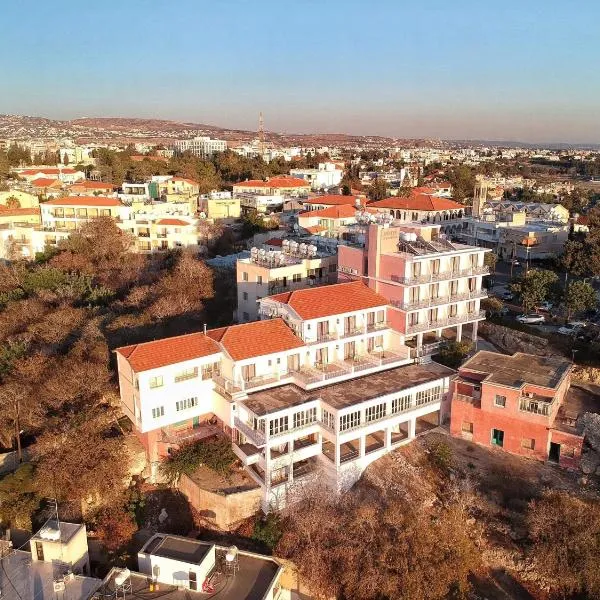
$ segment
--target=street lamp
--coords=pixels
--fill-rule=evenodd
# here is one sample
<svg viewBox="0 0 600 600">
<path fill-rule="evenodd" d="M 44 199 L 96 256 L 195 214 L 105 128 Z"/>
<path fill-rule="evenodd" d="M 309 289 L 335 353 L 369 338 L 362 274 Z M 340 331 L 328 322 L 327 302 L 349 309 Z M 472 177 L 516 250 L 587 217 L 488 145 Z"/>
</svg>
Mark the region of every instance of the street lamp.
<svg viewBox="0 0 600 600">
<path fill-rule="evenodd" d="M 571 350 L 572 354 L 572 362 L 574 365 L 575 361 L 575 355 L 578 351 L 578 349 L 574 349 L 574 348 Z"/>
</svg>

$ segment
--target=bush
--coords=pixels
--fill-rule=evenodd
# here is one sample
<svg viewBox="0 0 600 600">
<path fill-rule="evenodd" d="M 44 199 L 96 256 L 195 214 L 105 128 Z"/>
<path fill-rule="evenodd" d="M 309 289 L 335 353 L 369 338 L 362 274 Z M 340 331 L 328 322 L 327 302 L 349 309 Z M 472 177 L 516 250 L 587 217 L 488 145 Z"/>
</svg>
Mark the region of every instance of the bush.
<svg viewBox="0 0 600 600">
<path fill-rule="evenodd" d="M 237 458 L 231 447 L 231 442 L 226 438 L 218 438 L 213 440 L 204 440 L 194 443 L 183 444 L 179 449 L 172 453 L 170 458 L 161 464 L 160 469 L 163 476 L 171 483 L 175 483 L 182 474 L 192 475 L 199 466 L 203 465 L 221 475 L 227 475 Z"/>
<path fill-rule="evenodd" d="M 442 364 L 454 369 L 460 366 L 472 349 L 472 343 L 469 341 L 450 341 L 442 347 L 439 353 L 436 357 L 436 361 Z"/>
<path fill-rule="evenodd" d="M 274 513 L 269 513 L 267 516 L 259 519 L 255 522 L 252 539 L 256 541 L 264 544 L 271 550 L 273 550 L 279 541 L 282 535 L 282 529 L 279 517 Z"/>
<path fill-rule="evenodd" d="M 433 464 L 443 471 L 447 471 L 453 466 L 453 453 L 451 448 L 445 441 L 437 441 L 430 444 L 428 448 L 429 452 L 428 456 Z"/>
</svg>

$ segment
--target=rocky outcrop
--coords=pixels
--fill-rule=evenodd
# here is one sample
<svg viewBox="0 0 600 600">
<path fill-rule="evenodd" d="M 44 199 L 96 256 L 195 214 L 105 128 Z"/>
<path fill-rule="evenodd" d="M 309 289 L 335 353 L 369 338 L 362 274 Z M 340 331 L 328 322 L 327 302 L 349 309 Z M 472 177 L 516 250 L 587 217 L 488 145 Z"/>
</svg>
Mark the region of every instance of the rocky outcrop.
<svg viewBox="0 0 600 600">
<path fill-rule="evenodd" d="M 515 352 L 522 352 L 546 356 L 555 353 L 549 346 L 547 339 L 520 331 L 489 322 L 483 322 L 480 325 L 479 333 L 486 339 L 504 352 L 511 354 Z"/>
</svg>

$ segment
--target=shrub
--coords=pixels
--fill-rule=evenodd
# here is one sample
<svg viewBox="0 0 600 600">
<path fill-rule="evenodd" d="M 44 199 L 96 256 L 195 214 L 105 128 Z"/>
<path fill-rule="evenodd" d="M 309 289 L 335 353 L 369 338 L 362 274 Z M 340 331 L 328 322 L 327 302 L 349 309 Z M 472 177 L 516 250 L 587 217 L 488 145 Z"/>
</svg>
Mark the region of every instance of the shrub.
<svg viewBox="0 0 600 600">
<path fill-rule="evenodd" d="M 444 441 L 437 441 L 430 444 L 428 448 L 429 450 L 429 457 L 434 465 L 443 471 L 447 471 L 453 466 L 453 452 L 449 445 Z"/>
<path fill-rule="evenodd" d="M 256 541 L 264 544 L 271 550 L 273 550 L 279 541 L 282 535 L 282 529 L 279 517 L 276 513 L 270 513 L 266 516 L 259 519 L 255 522 L 252 539 Z"/>
<path fill-rule="evenodd" d="M 450 341 L 441 348 L 439 353 L 436 357 L 437 362 L 454 369 L 461 365 L 471 350 L 472 348 L 472 343 L 468 341 Z"/>
</svg>

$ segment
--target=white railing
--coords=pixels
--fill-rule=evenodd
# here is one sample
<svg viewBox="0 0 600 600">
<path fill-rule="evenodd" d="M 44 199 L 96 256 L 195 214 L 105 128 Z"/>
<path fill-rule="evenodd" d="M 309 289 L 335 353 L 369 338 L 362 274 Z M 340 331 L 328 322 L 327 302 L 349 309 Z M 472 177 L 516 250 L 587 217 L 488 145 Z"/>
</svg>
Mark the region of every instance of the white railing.
<svg viewBox="0 0 600 600">
<path fill-rule="evenodd" d="M 416 285 L 426 283 L 459 278 L 475 275 L 482 275 L 489 274 L 489 267 L 485 266 L 479 266 L 477 267 L 470 267 L 465 269 L 445 271 L 436 273 L 429 273 L 408 277 L 393 275 L 390 277 L 392 281 L 407 285 Z"/>
<path fill-rule="evenodd" d="M 525 397 L 521 397 L 519 407 L 520 411 L 532 413 L 538 415 L 545 416 L 549 416 L 551 411 L 552 406 L 552 402 L 546 402 Z"/>
<path fill-rule="evenodd" d="M 402 310 L 409 311 L 458 302 L 477 299 L 486 298 L 488 294 L 486 290 L 479 290 L 476 291 L 437 297 L 416 301 L 403 302 L 399 301 L 391 301 L 390 303 L 394 306 Z"/>
<path fill-rule="evenodd" d="M 417 333 L 429 330 L 437 329 L 452 325 L 484 319 L 486 316 L 485 311 L 481 310 L 461 315 L 452 316 L 444 319 L 415 324 L 407 326 L 407 333 Z"/>
<path fill-rule="evenodd" d="M 266 437 L 264 433 L 260 431 L 254 429 L 249 425 L 245 423 L 240 419 L 238 417 L 234 417 L 234 426 L 246 437 L 252 441 L 255 446 L 263 446 L 266 441 Z"/>
</svg>

